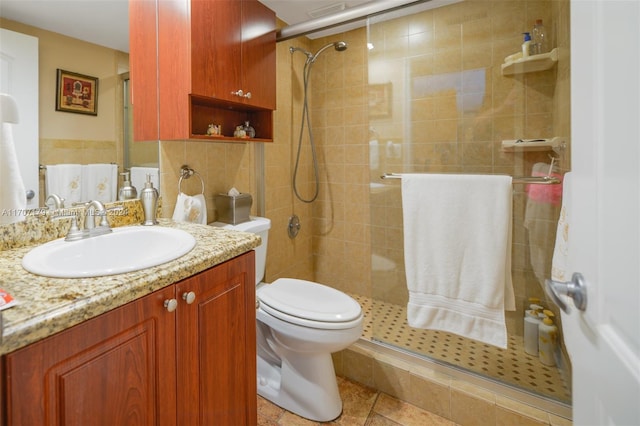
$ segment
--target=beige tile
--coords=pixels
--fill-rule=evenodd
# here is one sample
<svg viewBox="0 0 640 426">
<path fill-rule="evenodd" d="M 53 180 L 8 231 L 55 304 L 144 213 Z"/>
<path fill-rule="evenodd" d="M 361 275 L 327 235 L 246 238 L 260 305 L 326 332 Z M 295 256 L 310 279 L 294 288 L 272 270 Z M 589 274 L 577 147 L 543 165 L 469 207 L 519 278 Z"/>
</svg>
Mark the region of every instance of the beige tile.
<svg viewBox="0 0 640 426">
<path fill-rule="evenodd" d="M 272 424 L 277 424 L 278 419 L 281 418 L 285 411 L 285 410 L 281 408 L 269 401 L 258 395 L 257 398 L 257 406 L 258 416 L 264 419 L 275 423 Z M 264 424 L 269 424 L 268 422 Z"/>
<path fill-rule="evenodd" d="M 373 366 L 374 386 L 381 391 L 398 398 L 406 400 L 410 392 L 410 374 L 407 367 L 403 368 L 391 364 L 379 359 L 376 359 Z"/>
<path fill-rule="evenodd" d="M 373 407 L 378 395 L 377 391 L 371 388 L 340 378 L 338 378 L 338 384 L 343 403 L 343 410 L 341 416 L 333 422 L 336 424 L 345 425 L 364 425 Z"/>
<path fill-rule="evenodd" d="M 548 423 L 548 413 L 539 409 L 533 407 L 503 396 L 497 394 L 496 403 L 499 409 L 506 411 L 510 411 L 541 423 L 546 424 Z"/>
<path fill-rule="evenodd" d="M 279 418 L 278 425 L 285 426 L 317 426 L 322 423 L 315 422 L 301 417 L 297 415 L 287 411 Z"/>
<path fill-rule="evenodd" d="M 463 426 L 477 426 L 494 425 L 496 421 L 496 406 L 494 402 L 490 402 L 483 398 L 479 398 L 471 394 L 452 389 L 451 394 L 451 418 L 454 422 Z"/>
<path fill-rule="evenodd" d="M 497 407 L 496 412 L 496 426 L 510 426 L 514 425 L 523 426 L 535 426 L 548 425 L 548 422 L 543 422 L 533 419 L 532 418 L 512 411 Z"/>
<path fill-rule="evenodd" d="M 408 395 L 407 401 L 423 409 L 446 418 L 451 418 L 451 392 L 449 386 L 429 380 L 411 373 L 410 378 L 410 387 L 411 391 Z"/>
<path fill-rule="evenodd" d="M 373 377 L 373 357 L 372 355 L 355 350 L 352 348 L 343 351 L 343 374 L 347 377 L 360 383 L 371 386 L 374 384 Z"/>
<path fill-rule="evenodd" d="M 549 415 L 550 425 L 553 426 L 572 426 L 573 422 L 571 420 L 558 416 L 550 414 Z"/>
<path fill-rule="evenodd" d="M 432 425 L 436 426 L 453 425 L 451 421 L 424 410 L 412 405 L 389 396 L 381 392 L 373 409 L 375 413 L 380 415 L 397 423 L 404 426 L 417 426 Z"/>
<path fill-rule="evenodd" d="M 398 426 L 398 423 L 383 416 L 376 413 L 372 413 L 369 417 L 367 421 L 366 426 Z"/>
</svg>

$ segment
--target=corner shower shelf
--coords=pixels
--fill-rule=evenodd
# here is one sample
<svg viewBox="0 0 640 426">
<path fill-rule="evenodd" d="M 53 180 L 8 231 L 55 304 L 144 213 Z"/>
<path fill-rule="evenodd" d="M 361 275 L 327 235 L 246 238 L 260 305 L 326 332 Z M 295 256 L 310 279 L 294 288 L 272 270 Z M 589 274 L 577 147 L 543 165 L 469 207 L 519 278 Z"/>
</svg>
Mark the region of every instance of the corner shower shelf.
<svg viewBox="0 0 640 426">
<path fill-rule="evenodd" d="M 558 137 L 547 139 L 528 139 L 506 140 L 502 140 L 502 150 L 506 152 L 521 151 L 537 151 L 556 150 L 564 148 L 565 144 L 564 138 Z"/>
<path fill-rule="evenodd" d="M 501 67 L 502 71 L 502 75 L 511 75 L 542 71 L 552 68 L 558 62 L 558 49 L 554 48 L 551 52 L 536 55 L 532 55 L 526 58 L 521 58 L 514 61 L 504 63 Z"/>
</svg>

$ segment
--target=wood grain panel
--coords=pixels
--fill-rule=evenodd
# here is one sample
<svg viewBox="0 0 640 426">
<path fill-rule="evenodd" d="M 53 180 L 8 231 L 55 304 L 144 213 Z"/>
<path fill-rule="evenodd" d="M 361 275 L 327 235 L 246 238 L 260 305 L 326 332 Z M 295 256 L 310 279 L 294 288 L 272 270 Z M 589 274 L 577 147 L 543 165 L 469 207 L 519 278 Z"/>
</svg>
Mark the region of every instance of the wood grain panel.
<svg viewBox="0 0 640 426">
<path fill-rule="evenodd" d="M 179 308 L 178 325 L 180 329 L 177 358 L 178 365 L 192 365 L 189 369 L 179 372 L 178 387 L 192 391 L 178 394 L 178 424 L 193 425 L 255 425 L 257 421 L 256 357 L 254 263 L 254 251 L 233 259 L 203 273 L 177 284 L 177 296 L 192 291 L 196 293 L 196 301 L 191 305 L 185 305 L 186 309 Z"/>
<path fill-rule="evenodd" d="M 110 425 L 118 424 L 141 425 L 174 425 L 176 416 L 175 405 L 176 394 L 175 376 L 175 315 L 163 309 L 163 301 L 173 297 L 174 289 L 169 287 L 92 319 L 5 356 L 7 399 L 7 425 Z"/>
<path fill-rule="evenodd" d="M 156 5 L 154 1 L 129 1 L 130 31 L 129 47 L 130 51 L 129 57 L 130 67 L 131 95 L 133 107 L 133 127 L 134 141 L 149 141 L 158 140 L 159 136 L 158 121 L 158 94 L 156 38 L 157 34 L 156 21 Z"/>
</svg>

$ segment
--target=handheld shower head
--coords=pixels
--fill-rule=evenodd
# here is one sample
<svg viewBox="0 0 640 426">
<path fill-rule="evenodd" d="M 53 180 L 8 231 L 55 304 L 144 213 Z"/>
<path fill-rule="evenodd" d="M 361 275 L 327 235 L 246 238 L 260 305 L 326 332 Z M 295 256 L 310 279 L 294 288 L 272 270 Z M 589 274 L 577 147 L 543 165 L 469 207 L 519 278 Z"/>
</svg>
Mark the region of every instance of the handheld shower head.
<svg viewBox="0 0 640 426">
<path fill-rule="evenodd" d="M 346 42 L 342 41 L 338 41 L 336 42 L 330 43 L 324 46 L 317 51 L 315 55 L 299 47 L 289 47 L 289 51 L 293 54 L 296 50 L 304 53 L 307 57 L 307 63 L 311 63 L 315 62 L 319 55 L 328 48 L 333 47 L 336 51 L 341 52 L 346 50 L 348 46 Z"/>
<path fill-rule="evenodd" d="M 339 42 L 335 42 L 334 45 L 335 50 L 340 52 L 346 50 L 348 46 L 346 42 L 342 41 L 337 41 Z"/>
</svg>

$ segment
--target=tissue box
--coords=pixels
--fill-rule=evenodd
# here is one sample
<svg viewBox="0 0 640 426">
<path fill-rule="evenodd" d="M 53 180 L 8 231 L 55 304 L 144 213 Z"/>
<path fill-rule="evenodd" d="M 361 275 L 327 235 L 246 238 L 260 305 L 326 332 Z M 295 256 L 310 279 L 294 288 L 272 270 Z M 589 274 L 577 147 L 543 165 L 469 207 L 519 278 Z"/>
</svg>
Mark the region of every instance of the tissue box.
<svg viewBox="0 0 640 426">
<path fill-rule="evenodd" d="M 239 195 L 233 196 L 225 194 L 219 194 L 215 196 L 215 203 L 218 215 L 218 221 L 221 222 L 236 225 L 250 220 L 250 211 L 252 204 L 252 198 L 251 194 L 241 193 Z"/>
</svg>

